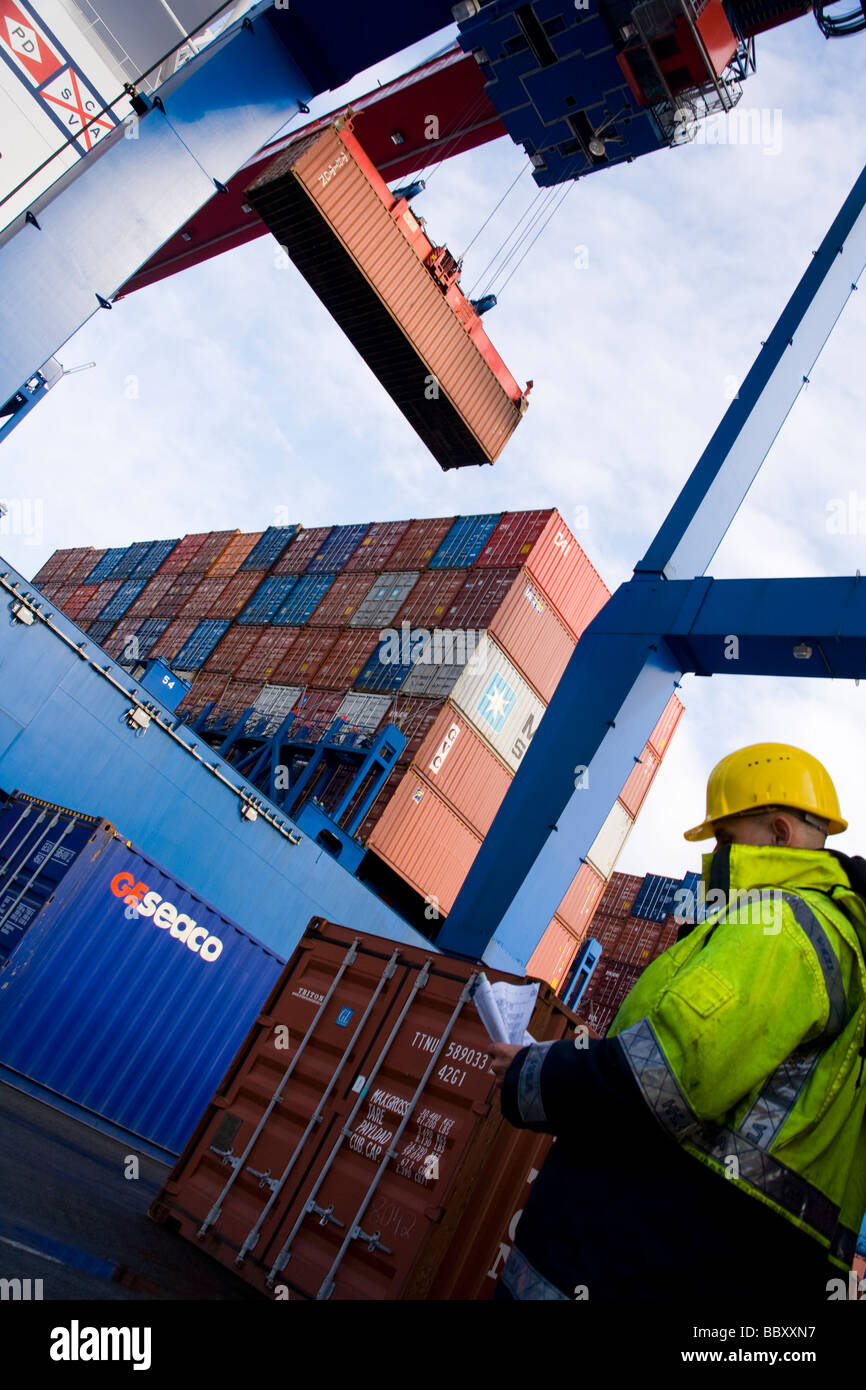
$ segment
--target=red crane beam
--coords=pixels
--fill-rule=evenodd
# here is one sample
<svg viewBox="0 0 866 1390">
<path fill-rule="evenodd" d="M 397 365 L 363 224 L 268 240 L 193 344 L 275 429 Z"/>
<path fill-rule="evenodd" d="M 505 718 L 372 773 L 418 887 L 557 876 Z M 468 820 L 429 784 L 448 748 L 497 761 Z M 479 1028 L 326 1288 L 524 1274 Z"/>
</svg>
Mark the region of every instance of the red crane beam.
<svg viewBox="0 0 866 1390">
<path fill-rule="evenodd" d="M 351 102 L 356 115 L 354 127 L 366 153 L 384 178 L 389 182 L 508 133 L 484 90 L 484 80 L 474 59 L 455 45 L 411 71 Z M 267 233 L 267 229 L 243 195 L 277 153 L 330 123 L 344 106 L 266 145 L 230 180 L 225 193 L 217 193 L 123 286 L 118 298 Z"/>
</svg>

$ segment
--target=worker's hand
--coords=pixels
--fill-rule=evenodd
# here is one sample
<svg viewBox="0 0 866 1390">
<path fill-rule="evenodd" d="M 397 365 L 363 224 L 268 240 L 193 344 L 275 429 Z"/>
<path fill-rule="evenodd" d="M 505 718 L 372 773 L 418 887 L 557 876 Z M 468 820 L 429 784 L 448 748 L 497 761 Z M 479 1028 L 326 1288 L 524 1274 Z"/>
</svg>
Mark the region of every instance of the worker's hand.
<svg viewBox="0 0 866 1390">
<path fill-rule="evenodd" d="M 496 1078 L 496 1086 L 501 1086 L 512 1060 L 517 1053 L 523 1050 L 522 1046 L 497 1043 L 491 1047 L 492 1070 Z"/>
</svg>

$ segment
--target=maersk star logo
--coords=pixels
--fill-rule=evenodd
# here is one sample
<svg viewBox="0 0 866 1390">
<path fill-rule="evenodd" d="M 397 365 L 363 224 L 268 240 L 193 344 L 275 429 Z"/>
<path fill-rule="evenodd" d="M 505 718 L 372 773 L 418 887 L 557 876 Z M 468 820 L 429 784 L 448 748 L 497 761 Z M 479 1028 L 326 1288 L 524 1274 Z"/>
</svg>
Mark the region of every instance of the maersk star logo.
<svg viewBox="0 0 866 1390">
<path fill-rule="evenodd" d="M 516 701 L 516 694 L 501 675 L 494 675 L 480 700 L 477 708 L 481 716 L 491 727 L 494 732 L 501 731 Z"/>
</svg>

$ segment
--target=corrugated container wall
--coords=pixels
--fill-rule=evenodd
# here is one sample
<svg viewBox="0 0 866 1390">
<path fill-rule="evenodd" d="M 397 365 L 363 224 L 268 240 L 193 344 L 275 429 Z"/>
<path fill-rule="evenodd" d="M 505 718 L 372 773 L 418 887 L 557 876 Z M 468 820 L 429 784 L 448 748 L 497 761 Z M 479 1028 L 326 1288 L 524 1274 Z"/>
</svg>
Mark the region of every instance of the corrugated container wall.
<svg viewBox="0 0 866 1390">
<path fill-rule="evenodd" d="M 449 912 L 482 841 L 431 788 L 409 771 L 402 779 L 370 837 L 368 846 L 427 900 L 434 900 L 441 913 Z"/>
<path fill-rule="evenodd" d="M 281 971 L 282 961 L 121 838 L 108 823 L 16 798 L 0 814 L 0 890 L 5 904 L 18 899 L 18 917 L 28 904 L 30 916 L 11 945 L 0 979 L 0 1059 L 5 1067 L 169 1152 L 179 1151 Z"/>
<path fill-rule="evenodd" d="M 511 782 L 510 772 L 451 704 L 447 704 L 440 713 L 418 753 L 415 768 L 440 797 L 482 838 L 486 835 Z"/>
</svg>

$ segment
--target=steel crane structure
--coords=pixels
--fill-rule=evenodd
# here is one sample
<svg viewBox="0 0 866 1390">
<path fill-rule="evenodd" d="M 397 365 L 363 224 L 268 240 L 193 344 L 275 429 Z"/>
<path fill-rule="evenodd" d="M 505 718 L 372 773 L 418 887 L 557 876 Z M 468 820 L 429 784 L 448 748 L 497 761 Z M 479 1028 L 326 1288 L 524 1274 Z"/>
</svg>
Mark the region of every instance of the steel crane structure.
<svg viewBox="0 0 866 1390">
<path fill-rule="evenodd" d="M 859 578 L 713 581 L 706 570 L 866 265 L 866 175 L 863 171 L 646 555 L 584 634 L 437 942 L 438 948 L 521 973 L 675 686 L 686 672 L 859 677 L 866 675 L 866 601 Z M 452 22 L 452 8 L 440 0 L 380 3 L 372 20 L 361 7 L 295 0 L 287 9 L 257 4 L 146 96 L 132 85 L 125 119 L 0 232 L 0 391 L 8 429 L 28 412 L 56 380 L 53 357 L 78 327 L 121 295 L 262 233 L 242 195 L 259 170 L 299 132 L 274 139 L 293 111 L 303 115 L 312 98 Z M 387 178 L 401 177 L 432 157 L 443 158 L 506 132 L 525 146 L 540 185 L 579 177 L 684 140 L 699 117 L 731 108 L 754 60 L 753 35 L 810 8 L 794 0 L 635 3 L 613 0 L 592 13 L 563 12 L 563 0 L 496 0 L 484 6 L 470 0 L 454 7 L 461 37 L 434 59 L 357 103 L 372 160 Z M 19 626 L 42 622 L 75 651 L 66 622 L 48 621 L 38 595 L 8 572 L 1 580 Z M 218 759 L 209 773 L 241 799 L 243 816 L 254 810 L 294 846 L 291 823 L 237 788 Z M 70 801 L 79 793 L 74 764 L 67 756 L 53 768 L 50 796 Z M 29 724 L 16 745 L 0 739 L 0 777 L 40 738 Z M 446 115 L 431 151 L 419 122 L 432 92 Z M 125 827 L 138 834 L 135 782 L 128 782 Z M 857 17 L 845 16 L 834 29 L 822 7 L 825 33 L 855 32 Z M 78 756 L 99 750 L 99 730 L 90 728 Z M 108 245 L 90 235 L 95 224 L 119 229 Z M 726 660 L 726 641 L 735 634 L 740 647 L 735 665 Z M 334 884 L 352 877 L 334 864 L 325 871 Z M 190 834 L 207 833 L 190 804 Z M 193 754 L 196 746 L 164 725 L 173 740 Z M 122 689 L 106 665 L 104 679 Z"/>
</svg>

